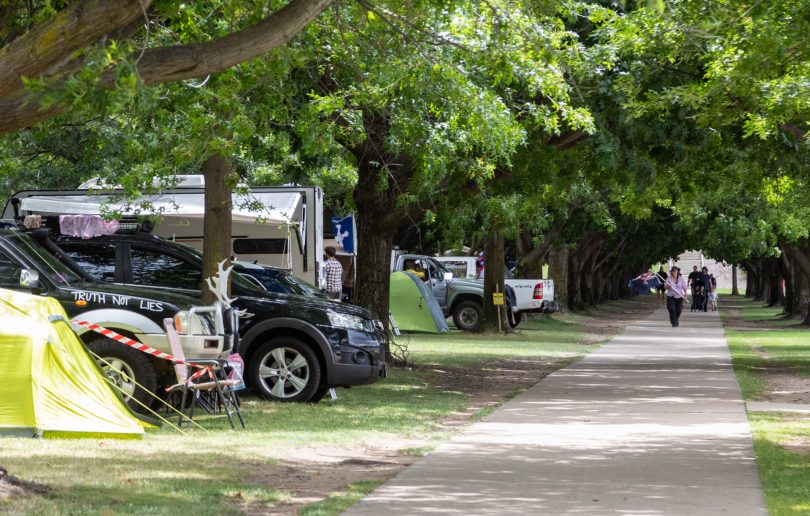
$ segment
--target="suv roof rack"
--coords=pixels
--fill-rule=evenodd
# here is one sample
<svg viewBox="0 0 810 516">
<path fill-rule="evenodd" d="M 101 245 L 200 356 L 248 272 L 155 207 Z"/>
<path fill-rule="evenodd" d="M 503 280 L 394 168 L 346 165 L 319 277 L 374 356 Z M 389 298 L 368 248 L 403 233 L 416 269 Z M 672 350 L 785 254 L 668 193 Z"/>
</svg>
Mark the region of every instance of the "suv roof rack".
<svg viewBox="0 0 810 516">
<path fill-rule="evenodd" d="M 40 224 L 31 226 L 27 226 L 25 221 L 27 217 L 21 216 L 14 218 L 18 229 L 25 231 L 32 231 L 38 229 L 50 229 L 54 237 L 65 236 L 61 231 L 58 215 L 41 216 Z M 146 219 L 140 221 L 134 216 L 126 215 L 118 219 L 118 228 L 115 233 L 151 233 L 154 227 L 153 221 Z"/>
</svg>

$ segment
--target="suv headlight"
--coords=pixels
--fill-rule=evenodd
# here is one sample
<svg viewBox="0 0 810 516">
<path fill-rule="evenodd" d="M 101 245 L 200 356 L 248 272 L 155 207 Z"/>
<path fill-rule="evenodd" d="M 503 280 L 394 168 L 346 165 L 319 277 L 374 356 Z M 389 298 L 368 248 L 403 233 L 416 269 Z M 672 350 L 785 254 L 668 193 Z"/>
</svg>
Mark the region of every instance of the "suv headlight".
<svg viewBox="0 0 810 516">
<path fill-rule="evenodd" d="M 330 324 L 333 326 L 351 329 L 364 330 L 365 328 L 365 321 L 363 318 L 353 315 L 340 313 L 329 310 L 328 309 L 327 314 Z"/>
<path fill-rule="evenodd" d="M 178 334 L 182 334 L 189 335 L 193 334 L 200 335 L 210 335 L 214 334 L 213 326 L 213 322 L 207 314 L 203 316 L 195 313 L 190 313 L 186 311 L 180 311 L 174 317 L 174 322 L 175 328 Z"/>
</svg>

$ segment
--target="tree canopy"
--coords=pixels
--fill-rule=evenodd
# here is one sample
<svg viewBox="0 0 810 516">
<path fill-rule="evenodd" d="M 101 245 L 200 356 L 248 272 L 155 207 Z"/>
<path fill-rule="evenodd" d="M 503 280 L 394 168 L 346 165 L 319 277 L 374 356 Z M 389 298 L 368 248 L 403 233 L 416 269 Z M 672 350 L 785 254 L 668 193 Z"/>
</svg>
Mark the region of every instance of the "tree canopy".
<svg viewBox="0 0 810 516">
<path fill-rule="evenodd" d="M 751 294 L 786 304 L 786 311 L 808 317 L 810 261 L 807 173 L 810 126 L 810 46 L 803 44 L 810 25 L 810 0 L 646 1 L 531 2 L 523 0 L 317 0 L 96 1 L 73 2 L 3 1 L 0 18 L 0 187 L 6 195 L 21 187 L 66 188 L 92 176 L 103 176 L 137 193 L 155 178 L 200 170 L 221 157 L 228 184 L 310 183 L 325 186 L 329 204 L 357 212 L 359 228 L 357 302 L 384 314 L 387 310 L 389 249 L 397 244 L 432 253 L 465 245 L 477 251 L 498 235 L 522 275 L 538 275 L 542 264 L 551 264 L 563 305 L 577 310 L 607 298 L 627 295 L 626 279 L 691 247 L 748 270 Z M 787 279 L 787 299 L 779 299 L 778 278 Z"/>
</svg>

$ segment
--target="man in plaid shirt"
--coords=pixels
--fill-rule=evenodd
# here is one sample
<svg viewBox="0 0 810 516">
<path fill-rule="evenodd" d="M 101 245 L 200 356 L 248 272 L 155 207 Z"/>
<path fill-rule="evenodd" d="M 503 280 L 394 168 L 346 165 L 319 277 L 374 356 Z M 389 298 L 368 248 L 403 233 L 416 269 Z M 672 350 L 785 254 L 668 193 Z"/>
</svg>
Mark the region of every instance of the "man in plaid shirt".
<svg viewBox="0 0 810 516">
<path fill-rule="evenodd" d="M 342 275 L 343 271 L 340 262 L 335 258 L 336 250 L 332 245 L 325 248 L 326 260 L 324 266 L 326 282 L 326 293 L 329 298 L 340 301 L 342 293 Z"/>
</svg>

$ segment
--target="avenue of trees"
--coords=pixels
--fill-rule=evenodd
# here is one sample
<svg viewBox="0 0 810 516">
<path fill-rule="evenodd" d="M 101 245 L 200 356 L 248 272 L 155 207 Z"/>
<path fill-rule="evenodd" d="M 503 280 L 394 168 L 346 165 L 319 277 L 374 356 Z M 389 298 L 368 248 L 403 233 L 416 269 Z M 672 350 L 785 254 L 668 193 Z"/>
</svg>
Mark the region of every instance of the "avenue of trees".
<svg viewBox="0 0 810 516">
<path fill-rule="evenodd" d="M 205 173 L 212 217 L 206 217 L 206 270 L 228 255 L 230 194 L 237 184 L 266 185 L 292 182 L 321 185 L 335 210 L 357 213 L 359 238 L 356 301 L 380 314 L 387 313 L 389 254 L 393 245 L 430 254 L 469 246 L 488 250 L 488 271 L 502 270 L 501 249 L 516 258 L 518 274 L 536 278 L 547 263 L 563 310 L 576 310 L 628 295 L 627 280 L 686 249 L 701 249 L 713 258 L 736 264 L 748 273 L 747 293 L 810 323 L 810 44 L 810 0 L 672 0 L 331 0 L 131 0 L 0 0 L 0 198 L 22 188 L 73 188 L 81 181 L 99 175 L 137 195 L 180 173 Z M 487 274 L 486 290 L 503 289 L 501 275 Z"/>
</svg>

